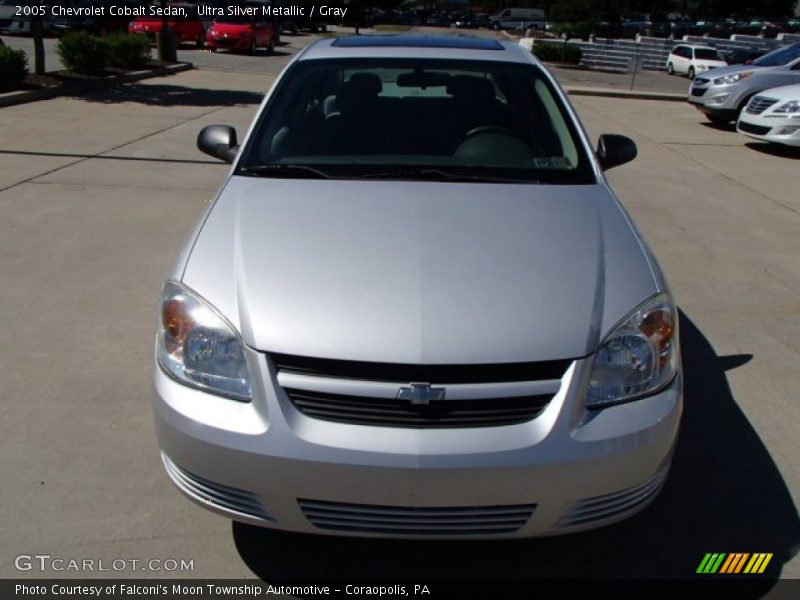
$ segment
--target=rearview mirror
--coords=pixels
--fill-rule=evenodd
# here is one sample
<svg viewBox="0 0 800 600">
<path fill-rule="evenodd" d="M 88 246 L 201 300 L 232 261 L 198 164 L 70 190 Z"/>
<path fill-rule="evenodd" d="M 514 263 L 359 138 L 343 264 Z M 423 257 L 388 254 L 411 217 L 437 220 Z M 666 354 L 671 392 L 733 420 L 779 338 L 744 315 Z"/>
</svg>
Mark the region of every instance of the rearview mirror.
<svg viewBox="0 0 800 600">
<path fill-rule="evenodd" d="M 413 72 L 411 73 L 402 73 L 397 76 L 396 83 L 398 87 L 416 87 L 424 89 L 431 87 L 441 87 L 447 85 L 449 78 L 449 74 L 430 72 Z"/>
<path fill-rule="evenodd" d="M 225 125 L 210 125 L 203 128 L 198 135 L 197 140 L 197 146 L 199 150 L 211 156 L 222 160 L 228 163 L 232 163 L 235 159 L 239 149 L 237 138 L 236 130 L 232 127 Z"/>
<path fill-rule="evenodd" d="M 637 156 L 638 151 L 635 143 L 629 138 L 625 136 L 613 134 L 604 134 L 600 136 L 596 153 L 600 164 L 604 171 L 631 161 Z"/>
</svg>

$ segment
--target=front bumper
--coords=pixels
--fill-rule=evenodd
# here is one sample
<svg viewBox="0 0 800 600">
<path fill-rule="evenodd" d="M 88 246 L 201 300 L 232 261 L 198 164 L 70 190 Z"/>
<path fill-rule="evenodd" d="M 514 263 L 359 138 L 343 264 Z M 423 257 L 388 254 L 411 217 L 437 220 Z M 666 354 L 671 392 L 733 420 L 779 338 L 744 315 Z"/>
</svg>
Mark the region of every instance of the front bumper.
<svg viewBox="0 0 800 600">
<path fill-rule="evenodd" d="M 731 121 L 737 116 L 743 98 L 741 91 L 736 89 L 736 85 L 714 85 L 713 81 L 698 77 L 691 83 L 687 97 L 687 101 L 706 114 L 729 117 Z"/>
<path fill-rule="evenodd" d="M 226 49 L 240 51 L 247 50 L 249 47 L 251 39 L 238 36 L 234 37 L 214 36 L 206 36 L 206 45 L 208 48 L 219 49 Z"/>
<path fill-rule="evenodd" d="M 789 116 L 782 114 L 774 114 L 770 109 L 760 114 L 756 115 L 743 111 L 737 123 L 737 131 L 751 138 L 763 141 L 796 147 L 800 147 L 800 114 Z"/>
<path fill-rule="evenodd" d="M 547 408 L 532 421 L 499 427 L 424 430 L 334 423 L 305 416 L 294 407 L 277 381 L 274 367 L 264 354 L 249 353 L 254 395 L 253 403 L 241 403 L 210 395 L 177 383 L 155 367 L 155 423 L 165 465 L 176 487 L 198 504 L 236 520 L 296 532 L 438 538 L 525 537 L 566 533 L 600 526 L 626 518 L 649 505 L 665 480 L 678 430 L 682 406 L 680 373 L 667 389 L 649 398 L 588 413 L 582 406 L 588 360 L 573 361 Z"/>
</svg>

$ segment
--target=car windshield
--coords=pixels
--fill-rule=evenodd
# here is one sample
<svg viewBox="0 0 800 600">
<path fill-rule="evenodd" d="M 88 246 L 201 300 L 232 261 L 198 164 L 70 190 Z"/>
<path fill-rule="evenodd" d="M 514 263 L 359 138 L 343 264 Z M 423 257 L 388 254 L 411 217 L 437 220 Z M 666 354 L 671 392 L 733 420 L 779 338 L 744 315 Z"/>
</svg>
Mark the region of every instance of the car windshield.
<svg viewBox="0 0 800 600">
<path fill-rule="evenodd" d="M 789 63 L 800 57 L 800 43 L 797 43 L 790 46 L 778 49 L 767 54 L 753 61 L 753 64 L 759 66 L 781 66 Z"/>
<path fill-rule="evenodd" d="M 374 58 L 370 59 L 333 59 L 297 61 L 285 76 L 258 121 L 237 166 L 238 175 L 392 179 L 421 179 L 586 184 L 597 182 L 571 116 L 540 69 L 532 65 L 486 61 Z"/>
<path fill-rule="evenodd" d="M 723 58 L 717 50 L 706 48 L 695 48 L 695 58 L 698 59 L 713 60 L 720 61 L 724 60 Z"/>
</svg>

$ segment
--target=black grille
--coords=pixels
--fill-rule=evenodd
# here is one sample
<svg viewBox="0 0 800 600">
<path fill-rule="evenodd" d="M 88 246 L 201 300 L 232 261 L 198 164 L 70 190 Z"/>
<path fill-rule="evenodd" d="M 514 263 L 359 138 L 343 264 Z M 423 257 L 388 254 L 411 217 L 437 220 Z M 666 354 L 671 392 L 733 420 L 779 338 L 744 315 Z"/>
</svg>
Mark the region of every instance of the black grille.
<svg viewBox="0 0 800 600">
<path fill-rule="evenodd" d="M 472 383 L 490 383 L 520 381 L 535 381 L 561 379 L 572 361 L 568 359 L 540 362 L 456 365 L 452 364 L 428 365 L 389 363 L 379 363 L 315 358 L 271 353 L 271 357 L 279 371 L 315 376 L 404 383 L 415 382 L 422 382 L 443 384 Z"/>
<path fill-rule="evenodd" d="M 738 128 L 742 131 L 753 134 L 758 135 L 765 135 L 773 128 L 769 127 L 756 125 L 745 122 L 740 120 L 738 124 Z"/>
<path fill-rule="evenodd" d="M 298 503 L 306 518 L 315 526 L 324 529 L 353 532 L 404 535 L 468 535 L 510 533 L 516 531 L 529 521 L 537 504 L 472 507 L 403 507 L 342 503 L 303 499 L 298 499 Z"/>
<path fill-rule="evenodd" d="M 235 46 L 239 41 L 235 38 L 222 38 L 216 37 L 212 39 L 216 45 L 227 47 L 231 47 Z"/>
<path fill-rule="evenodd" d="M 746 112 L 752 114 L 756 115 L 760 114 L 779 101 L 774 98 L 770 98 L 759 96 L 755 96 L 749 103 L 746 108 Z"/>
<path fill-rule="evenodd" d="M 521 423 L 534 419 L 542 412 L 551 399 L 551 395 L 505 398 L 494 398 L 475 400 L 442 400 L 423 405 L 416 405 L 404 400 L 349 396 L 292 389 L 284 389 L 294 405 L 304 415 L 318 419 L 351 424 L 391 427 L 420 428 L 462 428 L 500 426 Z"/>
<path fill-rule="evenodd" d="M 700 97 L 704 95 L 707 90 L 704 88 L 694 88 L 694 86 L 691 90 L 691 95 L 695 97 Z"/>
</svg>

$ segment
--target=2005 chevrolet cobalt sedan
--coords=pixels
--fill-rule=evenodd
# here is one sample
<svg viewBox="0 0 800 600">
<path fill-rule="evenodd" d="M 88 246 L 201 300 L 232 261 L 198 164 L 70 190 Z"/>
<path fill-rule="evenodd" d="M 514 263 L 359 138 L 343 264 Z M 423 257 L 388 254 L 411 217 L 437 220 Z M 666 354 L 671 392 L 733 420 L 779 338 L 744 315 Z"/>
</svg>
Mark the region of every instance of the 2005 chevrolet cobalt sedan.
<svg viewBox="0 0 800 600">
<path fill-rule="evenodd" d="M 164 465 L 173 482 L 189 499 L 238 521 L 299 532 L 404 537 L 515 537 L 564 533 L 611 523 L 637 512 L 653 500 L 667 477 L 682 408 L 677 312 L 659 265 L 607 184 L 603 171 L 635 158 L 636 146 L 623 136 L 603 135 L 594 150 L 563 92 L 534 56 L 515 45 L 484 39 L 359 36 L 319 41 L 295 57 L 275 83 L 240 146 L 232 127 L 209 125 L 197 137 L 200 150 L 234 164 L 220 192 L 190 237 L 164 284 L 156 343 L 155 416 Z"/>
</svg>

